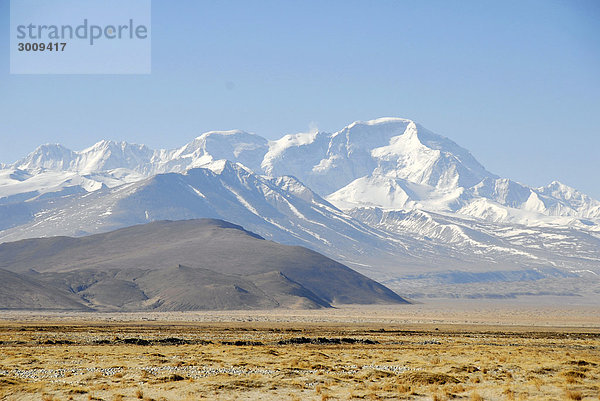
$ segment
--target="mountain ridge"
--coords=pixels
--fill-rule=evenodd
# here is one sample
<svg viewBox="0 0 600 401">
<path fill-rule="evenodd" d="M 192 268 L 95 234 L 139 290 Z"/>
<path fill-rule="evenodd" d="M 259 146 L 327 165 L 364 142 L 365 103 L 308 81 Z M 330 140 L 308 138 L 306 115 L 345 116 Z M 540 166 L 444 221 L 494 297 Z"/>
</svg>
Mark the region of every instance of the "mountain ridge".
<svg viewBox="0 0 600 401">
<path fill-rule="evenodd" d="M 340 208 L 351 209 L 355 207 L 372 206 L 394 209 L 402 208 L 452 212 L 495 221 L 527 222 L 511 209 L 518 209 L 544 216 L 568 217 L 600 220 L 600 202 L 568 186 L 555 182 L 540 188 L 529 187 L 488 172 L 469 152 L 449 139 L 433 133 L 411 120 L 398 118 L 382 118 L 365 122 L 357 121 L 334 133 L 319 132 L 284 135 L 281 139 L 268 141 L 258 135 L 239 130 L 205 132 L 180 148 L 169 150 L 153 150 L 143 145 L 103 140 L 81 151 L 72 151 L 60 145 L 43 145 L 24 158 L 5 167 L 0 179 L 0 200 L 28 192 L 59 192 L 66 187 L 78 186 L 90 192 L 105 186 L 111 187 L 140 180 L 159 173 L 178 172 L 207 165 L 221 159 L 242 163 L 256 173 L 272 176 L 292 175 Z M 48 176 L 47 188 L 27 188 L 28 179 L 20 180 L 9 177 Z M 380 191 L 377 197 L 371 196 L 366 203 L 360 193 Z M 411 185 L 419 189 L 418 195 L 405 189 Z"/>
</svg>

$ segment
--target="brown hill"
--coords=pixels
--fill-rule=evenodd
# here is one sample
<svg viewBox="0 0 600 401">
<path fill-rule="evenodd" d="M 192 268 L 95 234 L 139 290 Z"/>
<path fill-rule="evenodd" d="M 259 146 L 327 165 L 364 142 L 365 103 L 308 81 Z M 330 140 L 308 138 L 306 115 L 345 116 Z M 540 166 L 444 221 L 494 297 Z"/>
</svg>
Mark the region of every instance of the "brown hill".
<svg viewBox="0 0 600 401">
<path fill-rule="evenodd" d="M 24 240 L 0 245 L 0 268 L 19 273 L 19 277 L 30 277 L 30 270 L 38 272 L 36 279 L 48 287 L 64 293 L 72 293 L 92 308 L 102 310 L 180 310 L 266 308 L 283 307 L 319 308 L 339 304 L 406 303 L 404 299 L 385 287 L 345 266 L 318 253 L 302 247 L 287 246 L 266 240 L 233 224 L 220 220 L 200 219 L 180 221 L 160 221 L 81 238 L 57 237 Z"/>
</svg>

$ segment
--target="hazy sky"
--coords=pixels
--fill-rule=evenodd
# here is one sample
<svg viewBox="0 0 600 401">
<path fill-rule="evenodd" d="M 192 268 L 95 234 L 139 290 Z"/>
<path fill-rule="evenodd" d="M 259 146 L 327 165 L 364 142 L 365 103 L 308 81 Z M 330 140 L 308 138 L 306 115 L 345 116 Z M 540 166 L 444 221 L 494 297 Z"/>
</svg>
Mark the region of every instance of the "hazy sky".
<svg viewBox="0 0 600 401">
<path fill-rule="evenodd" d="M 61 143 L 77 151 L 102 139 L 126 140 L 159 148 L 177 148 L 207 130 L 240 128 L 273 139 L 285 134 L 305 131 L 314 126 L 326 131 L 336 131 L 353 121 L 388 116 L 408 117 L 467 148 L 490 172 L 538 187 L 556 179 L 600 199 L 600 2 L 595 0 L 487 1 L 290 1 L 211 1 L 153 0 L 152 5 L 152 74 L 134 76 L 100 75 L 9 75 L 9 0 L 0 0 L 0 107 L 0 162 L 11 162 L 26 155 L 41 143 Z"/>
</svg>

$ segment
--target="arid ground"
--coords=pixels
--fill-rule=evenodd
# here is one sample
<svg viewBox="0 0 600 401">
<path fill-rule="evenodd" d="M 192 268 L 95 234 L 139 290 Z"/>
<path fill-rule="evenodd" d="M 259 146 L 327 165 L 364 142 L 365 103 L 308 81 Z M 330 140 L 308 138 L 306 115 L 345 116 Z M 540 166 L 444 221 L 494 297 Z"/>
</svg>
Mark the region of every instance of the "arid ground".
<svg viewBox="0 0 600 401">
<path fill-rule="evenodd" d="M 397 400 L 600 400 L 600 306 L 544 306 L 474 301 L 462 303 L 369 307 L 342 307 L 332 310 L 300 311 L 255 311 L 130 314 L 78 314 L 19 312 L 0 312 L 0 398 L 7 400 L 192 400 L 200 399 L 247 400 Z"/>
</svg>

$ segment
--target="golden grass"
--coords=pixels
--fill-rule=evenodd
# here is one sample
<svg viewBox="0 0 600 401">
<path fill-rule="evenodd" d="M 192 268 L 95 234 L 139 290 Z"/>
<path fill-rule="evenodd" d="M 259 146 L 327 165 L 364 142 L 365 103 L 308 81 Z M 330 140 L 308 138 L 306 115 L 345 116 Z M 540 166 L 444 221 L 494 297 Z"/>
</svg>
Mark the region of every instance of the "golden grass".
<svg viewBox="0 0 600 401">
<path fill-rule="evenodd" d="M 480 326 L 459 326 L 440 328 L 425 325 L 413 327 L 327 323 L 237 323 L 173 324 L 138 322 L 112 324 L 88 323 L 64 325 L 16 322 L 0 326 L 0 400 L 113 400 L 244 399 L 277 400 L 473 400 L 576 400 L 599 399 L 600 357 L 600 334 L 593 330 L 531 329 L 525 330 Z M 312 342 L 296 340 L 302 338 L 316 340 Z M 332 340 L 346 338 L 346 342 Z"/>
<path fill-rule="evenodd" d="M 470 397 L 470 401 L 484 401 L 484 398 L 479 394 L 475 392 L 473 393 L 472 393 Z"/>
<path fill-rule="evenodd" d="M 431 384 L 440 385 L 448 383 L 452 383 L 456 384 L 461 382 L 460 380 L 453 376 L 441 373 L 435 373 L 424 371 L 417 371 L 413 372 L 409 372 L 401 375 L 401 380 L 403 380 L 414 385 L 420 385 Z"/>
<path fill-rule="evenodd" d="M 578 391 L 573 391 L 567 390 L 565 394 L 566 398 L 569 400 L 573 400 L 578 401 L 583 399 L 583 397 L 582 392 Z"/>
</svg>

